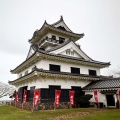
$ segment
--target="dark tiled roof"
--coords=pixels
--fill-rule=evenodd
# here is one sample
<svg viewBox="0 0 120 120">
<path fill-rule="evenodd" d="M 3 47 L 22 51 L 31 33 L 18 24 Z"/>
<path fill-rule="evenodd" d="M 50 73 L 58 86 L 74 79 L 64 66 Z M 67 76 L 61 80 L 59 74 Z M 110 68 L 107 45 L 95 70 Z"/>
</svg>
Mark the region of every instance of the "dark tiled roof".
<svg viewBox="0 0 120 120">
<path fill-rule="evenodd" d="M 86 86 L 82 88 L 84 89 L 82 90 L 88 90 L 101 89 L 105 89 L 116 88 L 120 88 L 120 78 L 108 78 L 106 79 L 97 81 L 93 82 L 92 82 Z"/>
<path fill-rule="evenodd" d="M 65 23 L 62 16 L 61 16 L 60 20 L 50 25 L 53 26 L 57 24 L 58 24 L 63 21 L 64 23 L 68 28 L 71 32 L 72 32 L 69 28 Z"/>
<path fill-rule="evenodd" d="M 59 72 L 55 71 L 45 70 L 37 68 L 35 68 L 36 71 L 45 73 L 58 74 L 64 75 L 77 76 L 82 77 L 95 78 L 99 78 L 100 80 L 101 76 L 94 76 L 86 74 L 75 74 L 68 72 Z"/>
<path fill-rule="evenodd" d="M 36 46 L 32 45 L 32 49 L 33 47 L 35 51 L 36 49 L 35 53 L 28 58 L 15 68 L 12 70 L 10 71 L 12 72 L 18 68 L 28 60 L 31 58 L 38 52 L 42 54 L 53 56 L 58 57 L 69 59 L 73 60 L 82 61 L 88 63 L 86 62 L 90 63 L 93 63 L 102 65 L 109 66 L 110 64 L 110 62 L 102 62 L 93 60 L 89 61 L 91 60 L 86 60 L 82 58 L 80 58 L 69 56 L 58 54 L 49 53 L 46 51 L 40 49 L 35 45 Z"/>
<path fill-rule="evenodd" d="M 75 76 L 78 77 L 85 77 L 91 80 L 96 80 L 94 79 L 100 80 L 98 79 L 106 78 L 106 76 L 94 76 L 86 74 L 75 74 L 68 72 L 61 72 L 46 70 L 40 69 L 35 66 L 32 72 L 29 73 L 15 80 L 11 81 L 8 82 L 11 83 L 25 77 L 31 74 L 35 71 L 42 73 L 54 74 L 61 75 Z"/>
</svg>

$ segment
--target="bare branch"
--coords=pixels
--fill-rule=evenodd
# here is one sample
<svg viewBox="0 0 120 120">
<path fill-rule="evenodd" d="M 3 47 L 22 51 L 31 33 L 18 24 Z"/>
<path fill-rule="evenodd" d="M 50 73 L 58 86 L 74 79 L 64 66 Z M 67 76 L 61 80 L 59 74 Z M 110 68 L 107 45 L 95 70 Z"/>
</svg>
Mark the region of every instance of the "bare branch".
<svg viewBox="0 0 120 120">
<path fill-rule="evenodd" d="M 11 85 L 0 82 L 0 98 L 4 96 L 8 96 L 7 95 L 11 96 L 14 91 L 15 91 L 15 87 Z"/>
</svg>

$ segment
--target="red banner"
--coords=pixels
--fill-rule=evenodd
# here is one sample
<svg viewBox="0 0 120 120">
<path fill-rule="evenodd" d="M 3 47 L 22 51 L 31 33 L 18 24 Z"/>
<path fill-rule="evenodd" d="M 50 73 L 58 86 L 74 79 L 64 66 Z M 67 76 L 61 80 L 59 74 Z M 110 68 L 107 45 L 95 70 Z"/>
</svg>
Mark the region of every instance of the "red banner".
<svg viewBox="0 0 120 120">
<path fill-rule="evenodd" d="M 18 96 L 18 92 L 16 92 L 16 102 L 18 102 L 19 101 Z"/>
<path fill-rule="evenodd" d="M 70 105 L 74 105 L 74 95 L 75 91 L 70 90 L 69 92 L 70 98 Z"/>
<path fill-rule="evenodd" d="M 118 90 L 118 99 L 120 102 L 120 90 Z"/>
<path fill-rule="evenodd" d="M 26 102 L 27 94 L 27 90 L 24 90 L 23 102 L 24 105 Z"/>
<path fill-rule="evenodd" d="M 55 93 L 55 105 L 59 105 L 60 104 L 60 100 L 61 90 L 56 90 Z"/>
<path fill-rule="evenodd" d="M 37 106 L 38 102 L 38 101 L 40 98 L 40 90 L 34 90 L 34 106 Z"/>
<path fill-rule="evenodd" d="M 94 92 L 94 97 L 97 104 L 98 102 L 98 94 L 96 89 Z"/>
</svg>

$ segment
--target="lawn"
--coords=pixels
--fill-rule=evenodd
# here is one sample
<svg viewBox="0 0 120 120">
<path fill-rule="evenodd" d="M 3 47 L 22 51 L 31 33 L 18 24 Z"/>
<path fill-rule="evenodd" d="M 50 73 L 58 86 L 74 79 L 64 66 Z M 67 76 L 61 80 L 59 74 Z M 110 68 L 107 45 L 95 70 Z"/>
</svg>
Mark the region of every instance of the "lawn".
<svg viewBox="0 0 120 120">
<path fill-rule="evenodd" d="M 118 109 L 94 109 L 96 108 L 90 109 L 91 108 L 87 109 L 75 109 L 59 110 L 52 110 L 36 111 L 33 112 L 29 111 L 23 110 L 10 106 L 0 106 L 0 120 L 89 120 L 87 119 L 92 120 L 120 120 L 120 110 Z"/>
</svg>

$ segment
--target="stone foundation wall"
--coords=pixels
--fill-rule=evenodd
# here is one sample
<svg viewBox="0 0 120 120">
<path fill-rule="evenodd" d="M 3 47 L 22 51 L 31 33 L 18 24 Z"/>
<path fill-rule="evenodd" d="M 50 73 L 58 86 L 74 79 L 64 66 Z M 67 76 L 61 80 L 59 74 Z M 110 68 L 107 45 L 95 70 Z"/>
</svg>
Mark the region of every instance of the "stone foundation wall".
<svg viewBox="0 0 120 120">
<path fill-rule="evenodd" d="M 58 106 L 54 106 L 54 103 L 53 102 L 43 103 L 38 103 L 38 105 L 33 108 L 33 103 L 31 102 L 25 102 L 27 103 L 23 105 L 21 102 L 17 102 L 13 101 L 9 104 L 12 106 L 26 110 L 47 110 L 60 109 L 70 109 L 71 107 L 69 103 L 70 102 L 60 102 L 62 103 Z"/>
</svg>

